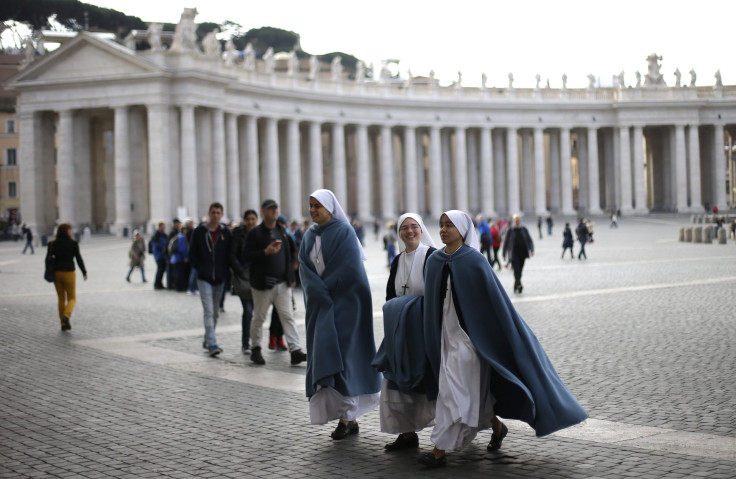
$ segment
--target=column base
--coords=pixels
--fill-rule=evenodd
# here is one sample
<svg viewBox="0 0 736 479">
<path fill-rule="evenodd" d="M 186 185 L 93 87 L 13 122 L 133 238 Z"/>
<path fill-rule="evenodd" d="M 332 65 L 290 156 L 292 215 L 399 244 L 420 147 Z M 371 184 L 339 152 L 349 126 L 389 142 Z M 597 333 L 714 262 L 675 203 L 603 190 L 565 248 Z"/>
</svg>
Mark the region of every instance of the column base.
<svg viewBox="0 0 736 479">
<path fill-rule="evenodd" d="M 586 213 L 586 215 L 590 216 L 593 215 L 599 216 L 597 215 L 602 215 L 605 213 L 599 208 L 590 208 Z"/>
<path fill-rule="evenodd" d="M 639 215 L 644 215 L 649 214 L 649 209 L 635 208 L 633 212 L 634 214 Z"/>
<path fill-rule="evenodd" d="M 110 232 L 114 234 L 119 238 L 126 237 L 131 237 L 132 227 L 130 223 L 117 223 L 117 222 L 110 225 Z"/>
</svg>

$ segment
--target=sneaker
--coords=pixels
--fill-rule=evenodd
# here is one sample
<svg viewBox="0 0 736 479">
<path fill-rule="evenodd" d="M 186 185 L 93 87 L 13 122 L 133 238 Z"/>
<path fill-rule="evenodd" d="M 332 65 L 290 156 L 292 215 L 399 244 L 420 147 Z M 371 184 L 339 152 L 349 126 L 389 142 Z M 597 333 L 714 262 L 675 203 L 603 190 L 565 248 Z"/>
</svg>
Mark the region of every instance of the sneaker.
<svg viewBox="0 0 736 479">
<path fill-rule="evenodd" d="M 218 346 L 217 345 L 213 345 L 208 348 L 210 358 L 211 357 L 215 357 L 224 351 Z"/>
<path fill-rule="evenodd" d="M 268 348 L 271 350 L 275 350 L 277 345 L 277 339 L 275 335 L 270 335 Z"/>
<path fill-rule="evenodd" d="M 251 361 L 256 364 L 261 365 L 265 365 L 265 360 L 262 355 L 261 352 L 261 347 L 253 347 L 251 351 Z"/>
<path fill-rule="evenodd" d="M 61 320 L 61 329 L 62 331 L 66 331 L 71 330 L 71 327 L 70 320 L 68 317 L 64 316 Z"/>
<path fill-rule="evenodd" d="M 297 349 L 297 350 L 291 352 L 291 363 L 292 365 L 296 365 L 307 360 L 307 356 L 301 349 Z"/>
<path fill-rule="evenodd" d="M 248 355 L 252 354 L 251 353 L 251 349 L 247 347 L 242 347 L 242 350 L 243 354 Z"/>
</svg>

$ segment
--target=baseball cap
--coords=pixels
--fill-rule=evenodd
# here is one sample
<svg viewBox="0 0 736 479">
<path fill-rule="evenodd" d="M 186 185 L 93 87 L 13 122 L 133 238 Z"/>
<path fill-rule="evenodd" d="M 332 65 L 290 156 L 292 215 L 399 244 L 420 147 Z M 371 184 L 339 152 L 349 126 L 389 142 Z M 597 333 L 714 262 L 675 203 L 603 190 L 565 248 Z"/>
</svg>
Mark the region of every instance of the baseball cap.
<svg viewBox="0 0 736 479">
<path fill-rule="evenodd" d="M 271 199 L 267 199 L 262 203 L 261 208 L 264 209 L 275 207 L 278 207 L 278 205 L 275 201 Z"/>
</svg>

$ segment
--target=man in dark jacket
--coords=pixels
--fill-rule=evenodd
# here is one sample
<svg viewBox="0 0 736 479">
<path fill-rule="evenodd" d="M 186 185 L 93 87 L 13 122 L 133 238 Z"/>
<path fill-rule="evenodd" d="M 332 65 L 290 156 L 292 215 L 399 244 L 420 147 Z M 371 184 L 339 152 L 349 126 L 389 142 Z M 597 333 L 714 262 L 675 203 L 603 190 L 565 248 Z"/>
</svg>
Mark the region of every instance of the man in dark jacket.
<svg viewBox="0 0 736 479">
<path fill-rule="evenodd" d="M 251 263 L 250 278 L 254 309 L 251 327 L 251 361 L 257 364 L 266 364 L 261 352 L 262 328 L 268 308 L 272 304 L 278 312 L 291 356 L 291 364 L 296 365 L 306 360 L 306 355 L 301 349 L 292 307 L 292 289 L 295 284 L 295 270 L 297 266 L 296 248 L 293 240 L 283 227 L 277 224 L 279 213 L 278 204 L 273 200 L 264 200 L 261 208 L 262 222 L 247 234 L 245 246 L 245 259 Z"/>
<path fill-rule="evenodd" d="M 514 292 L 518 293 L 522 293 L 523 287 L 521 283 L 522 270 L 526 259 L 534 255 L 534 245 L 527 228 L 521 225 L 521 219 L 519 215 L 513 215 L 512 226 L 507 232 L 503 245 L 503 256 L 510 259 L 514 273 L 515 282 L 514 285 Z"/>
<path fill-rule="evenodd" d="M 154 285 L 154 289 L 159 290 L 164 289 L 163 282 L 163 277 L 167 267 L 167 255 L 168 237 L 166 233 L 166 225 L 164 222 L 160 222 L 157 229 L 149 243 L 149 248 L 157 264 L 157 268 Z M 168 275 L 168 282 L 172 284 L 172 275 Z"/>
<path fill-rule="evenodd" d="M 232 245 L 230 249 L 230 264 L 233 271 L 233 290 L 239 296 L 243 309 L 241 320 L 242 333 L 241 334 L 241 346 L 243 354 L 250 354 L 250 330 L 253 311 L 253 303 L 252 294 L 250 286 L 250 265 L 245 256 L 245 244 L 248 232 L 256 226 L 258 218 L 258 214 L 255 210 L 249 209 L 243 213 L 243 222 L 233 230 L 233 238 Z"/>
<path fill-rule="evenodd" d="M 585 223 L 583 218 L 579 218 L 579 223 L 576 229 L 576 233 L 580 244 L 580 251 L 578 255 L 578 259 L 582 259 L 583 255 L 587 261 L 587 255 L 585 251 L 585 245 L 589 238 L 589 233 L 587 225 Z"/>
<path fill-rule="evenodd" d="M 220 203 L 216 202 L 210 205 L 208 213 L 209 223 L 198 226 L 192 234 L 189 249 L 189 260 L 192 266 L 197 272 L 197 283 L 204 312 L 205 337 L 203 346 L 208 350 L 210 356 L 214 357 L 221 353 L 222 349 L 217 345 L 215 331 L 218 315 L 218 306 L 224 291 L 224 282 L 229 269 L 229 259 L 228 255 L 231 241 L 231 232 L 224 226 L 220 224 L 223 213 L 223 207 Z"/>
</svg>

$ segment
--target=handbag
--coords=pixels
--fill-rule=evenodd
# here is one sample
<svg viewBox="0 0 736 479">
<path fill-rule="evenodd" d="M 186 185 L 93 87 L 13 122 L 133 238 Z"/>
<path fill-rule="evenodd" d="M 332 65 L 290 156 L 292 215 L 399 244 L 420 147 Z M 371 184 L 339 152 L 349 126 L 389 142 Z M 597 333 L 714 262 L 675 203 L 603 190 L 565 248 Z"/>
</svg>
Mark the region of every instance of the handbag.
<svg viewBox="0 0 736 479">
<path fill-rule="evenodd" d="M 232 281 L 233 292 L 240 297 L 245 300 L 251 300 L 252 296 L 251 287 L 248 278 L 243 275 L 234 274 Z"/>
<path fill-rule="evenodd" d="M 54 282 L 55 274 L 54 265 L 54 261 L 55 257 L 53 253 L 53 243 L 50 248 L 51 248 L 45 260 L 45 264 L 44 279 L 48 282 Z"/>
</svg>

